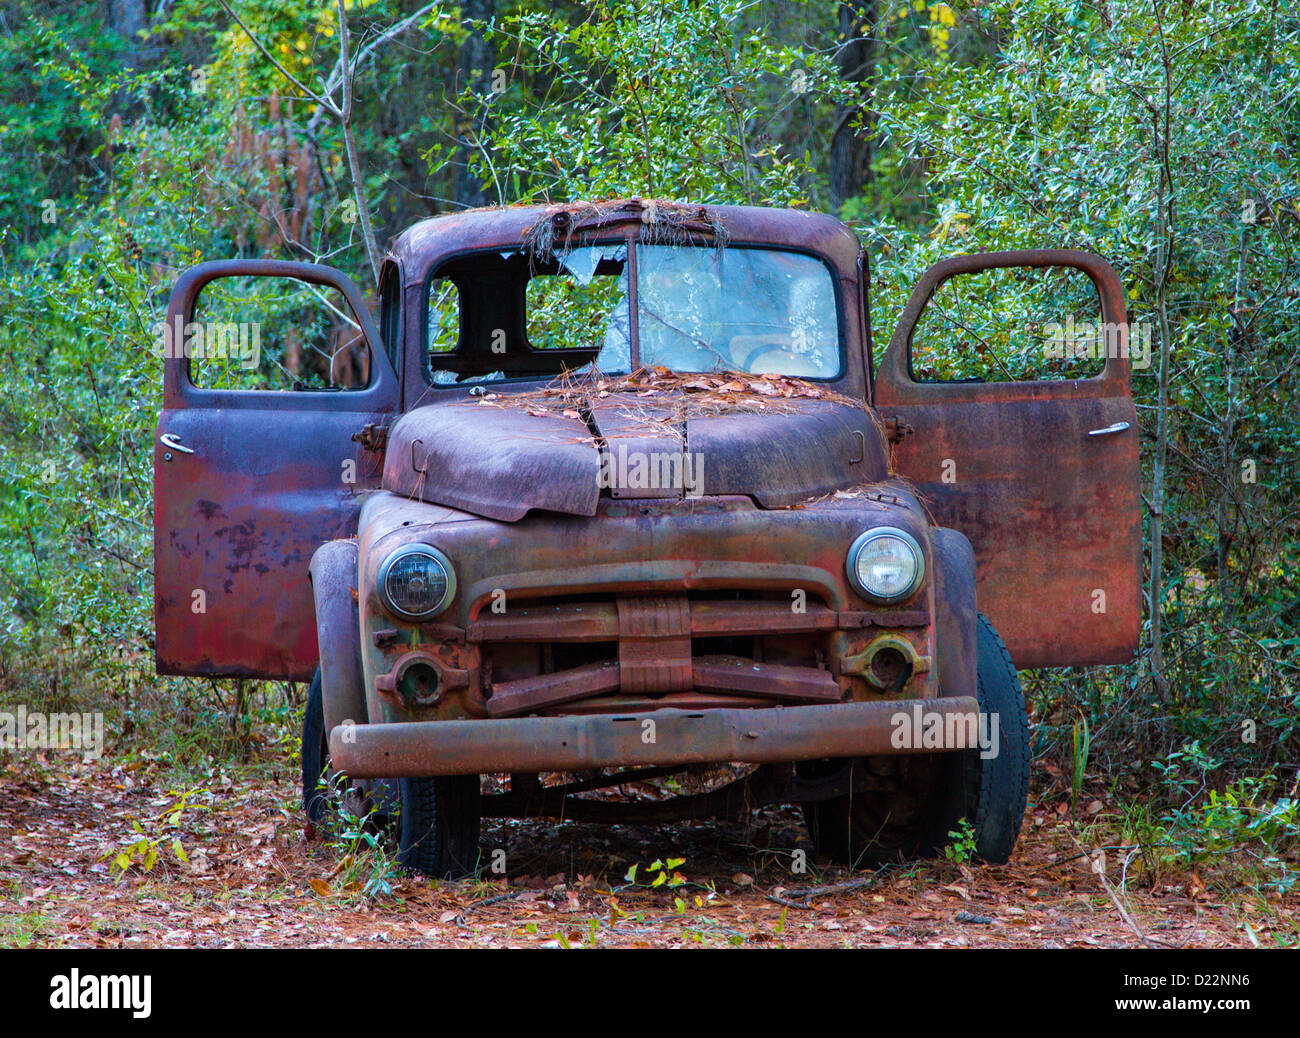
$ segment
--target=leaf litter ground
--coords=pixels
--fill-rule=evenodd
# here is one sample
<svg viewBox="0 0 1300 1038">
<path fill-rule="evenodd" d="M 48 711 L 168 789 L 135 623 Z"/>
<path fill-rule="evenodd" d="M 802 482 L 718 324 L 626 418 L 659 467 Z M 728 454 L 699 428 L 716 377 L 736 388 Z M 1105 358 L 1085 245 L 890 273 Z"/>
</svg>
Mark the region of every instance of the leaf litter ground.
<svg viewBox="0 0 1300 1038">
<path fill-rule="evenodd" d="M 1072 835 L 1068 815 L 1032 803 L 1015 856 L 1007 866 L 983 867 L 948 861 L 925 861 L 865 874 L 838 869 L 815 859 L 797 810 L 756 810 L 745 823 L 611 826 L 566 822 L 488 820 L 482 831 L 483 879 L 449 883 L 387 873 L 392 891 L 367 897 L 361 870 L 323 837 L 307 838 L 291 759 L 221 768 L 183 806 L 161 763 L 145 759 L 85 762 L 65 753 L 11 755 L 0 763 L 0 945 L 71 947 L 262 947 L 266 946 L 601 947 L 1134 947 L 1142 945 L 1217 947 L 1295 942 L 1296 901 L 1232 889 L 1231 877 L 1202 879 L 1196 871 L 1118 890 L 1133 925 L 1124 920 Z M 120 877 L 112 857 L 142 835 L 159 843 L 156 859 L 147 875 L 136 862 Z M 1111 807 L 1091 804 L 1094 831 L 1103 832 Z M 505 876 L 490 873 L 493 851 L 504 851 Z M 805 873 L 791 871 L 799 850 L 808 857 Z M 1112 862 L 1112 887 L 1120 888 L 1120 866 Z M 184 862 L 171 848 L 178 839 Z"/>
</svg>

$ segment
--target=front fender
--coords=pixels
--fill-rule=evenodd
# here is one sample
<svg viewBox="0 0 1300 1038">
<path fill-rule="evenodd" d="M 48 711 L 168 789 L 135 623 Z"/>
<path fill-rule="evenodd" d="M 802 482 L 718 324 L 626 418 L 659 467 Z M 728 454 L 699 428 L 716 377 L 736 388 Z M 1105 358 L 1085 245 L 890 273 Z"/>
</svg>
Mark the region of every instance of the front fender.
<svg viewBox="0 0 1300 1038">
<path fill-rule="evenodd" d="M 357 599 L 358 545 L 355 540 L 334 540 L 322 544 L 313 555 L 309 569 L 315 605 L 326 733 L 344 722 L 366 723 L 368 719 L 360 647 L 360 630 Z"/>
<path fill-rule="evenodd" d="M 942 696 L 977 696 L 976 617 L 977 613 L 975 557 L 971 543 L 961 532 L 955 529 L 936 527 L 930 533 L 935 566 L 934 595 L 939 688 Z"/>
</svg>

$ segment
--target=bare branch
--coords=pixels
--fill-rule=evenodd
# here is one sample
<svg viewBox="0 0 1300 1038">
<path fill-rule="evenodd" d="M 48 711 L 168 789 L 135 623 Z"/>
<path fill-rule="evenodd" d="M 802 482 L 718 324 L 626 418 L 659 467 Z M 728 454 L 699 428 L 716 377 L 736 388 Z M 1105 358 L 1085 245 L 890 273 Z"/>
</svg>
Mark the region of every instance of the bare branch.
<svg viewBox="0 0 1300 1038">
<path fill-rule="evenodd" d="M 363 239 L 375 284 L 378 285 L 380 265 L 378 251 L 360 172 L 360 164 L 352 129 L 353 96 L 352 91 L 354 69 L 350 65 L 348 47 L 349 37 L 343 0 L 337 0 L 339 26 L 340 62 L 343 68 L 342 89 L 342 104 L 339 117 L 345 147 L 351 172 L 359 218 L 362 226 Z"/>
<path fill-rule="evenodd" d="M 431 11 L 440 7 L 440 3 L 430 3 L 382 32 L 359 49 L 352 64 L 351 72 L 353 76 L 366 60 L 370 58 L 379 47 L 411 27 L 416 22 Z M 344 64 L 341 58 L 335 65 L 325 83 L 324 96 L 331 99 L 342 83 Z M 318 124 L 319 112 L 312 119 L 309 125 L 313 129 Z"/>
<path fill-rule="evenodd" d="M 217 0 L 230 16 L 240 27 L 248 38 L 277 69 L 288 80 L 304 94 L 337 118 L 342 118 L 342 112 L 332 101 L 303 84 L 276 58 L 230 6 L 227 0 Z"/>
<path fill-rule="evenodd" d="M 337 3 L 339 30 L 340 56 L 323 95 L 305 85 L 278 60 L 225 0 L 217 0 L 258 49 L 289 82 L 340 123 L 358 214 L 362 227 L 363 242 L 376 285 L 379 277 L 379 255 L 361 175 L 359 157 L 352 128 L 352 83 L 355 70 L 349 59 L 347 20 L 342 0 Z M 341 106 L 330 99 L 335 73 L 343 90 Z M 404 27 L 429 8 L 427 7 L 398 25 Z M 395 33 L 391 31 L 372 43 L 368 50 Z"/>
</svg>

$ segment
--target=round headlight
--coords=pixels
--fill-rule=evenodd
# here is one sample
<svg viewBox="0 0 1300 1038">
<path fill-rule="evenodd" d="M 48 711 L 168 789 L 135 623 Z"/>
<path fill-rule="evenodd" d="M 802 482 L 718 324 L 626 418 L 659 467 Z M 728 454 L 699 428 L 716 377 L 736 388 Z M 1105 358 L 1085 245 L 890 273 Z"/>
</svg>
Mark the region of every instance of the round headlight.
<svg viewBox="0 0 1300 1038">
<path fill-rule="evenodd" d="M 850 547 L 847 558 L 847 572 L 855 587 L 867 597 L 883 602 L 897 601 L 911 596 L 921 585 L 924 574 L 924 557 L 921 547 L 912 535 L 901 529 L 890 527 L 878 527 L 862 533 Z"/>
<path fill-rule="evenodd" d="M 449 559 L 439 550 L 424 545 L 408 544 L 394 550 L 381 564 L 378 575 L 378 588 L 380 597 L 385 607 L 397 615 L 412 619 L 428 618 L 441 612 L 452 602 L 456 587 L 454 571 Z"/>
</svg>

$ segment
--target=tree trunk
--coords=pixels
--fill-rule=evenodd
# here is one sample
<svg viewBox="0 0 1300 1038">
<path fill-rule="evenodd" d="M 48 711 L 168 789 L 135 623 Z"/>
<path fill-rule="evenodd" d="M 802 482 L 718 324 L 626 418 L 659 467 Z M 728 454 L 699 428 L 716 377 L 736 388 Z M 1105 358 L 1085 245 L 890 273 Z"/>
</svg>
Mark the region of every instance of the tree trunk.
<svg viewBox="0 0 1300 1038">
<path fill-rule="evenodd" d="M 847 200 L 858 194 L 870 179 L 870 163 L 875 120 L 874 114 L 856 103 L 837 105 L 830 149 L 830 186 L 833 205 L 837 210 Z M 877 0 L 855 0 L 839 4 L 839 23 L 837 64 L 842 81 L 858 85 L 857 94 L 860 99 L 869 96 L 878 58 L 877 30 L 878 24 Z"/>
<path fill-rule="evenodd" d="M 1216 568 L 1225 625 L 1231 626 L 1235 618 L 1233 587 L 1229 571 L 1229 552 L 1235 536 L 1238 511 L 1238 498 L 1235 489 L 1241 486 L 1235 450 L 1236 414 L 1236 363 L 1239 345 L 1244 347 L 1245 321 L 1243 302 L 1245 266 L 1249 225 L 1243 220 L 1240 236 L 1232 313 L 1233 323 L 1227 333 L 1225 347 L 1225 401 L 1220 440 L 1222 482 L 1217 495 L 1216 520 L 1217 532 Z M 1221 658 L 1226 667 L 1226 654 Z"/>
<path fill-rule="evenodd" d="M 481 158 L 480 142 L 485 138 L 486 98 L 492 87 L 494 52 L 486 38 L 485 27 L 495 14 L 495 0 L 462 0 L 461 7 L 462 24 L 470 31 L 461 46 L 459 57 L 459 85 L 474 95 L 459 116 L 456 131 L 455 182 L 455 201 L 466 207 L 487 206 L 494 200 L 487 185 L 472 170 L 470 164 L 476 157 Z"/>
<path fill-rule="evenodd" d="M 1154 686 L 1161 701 L 1165 701 L 1169 694 L 1163 651 L 1163 548 L 1166 482 L 1168 462 L 1169 422 L 1169 388 L 1172 345 L 1167 303 L 1167 281 L 1169 272 L 1172 232 L 1167 206 L 1173 205 L 1166 198 L 1168 186 L 1162 174 L 1158 186 L 1157 253 L 1154 270 L 1156 312 L 1160 345 L 1159 353 L 1156 437 L 1150 517 L 1151 552 L 1150 560 L 1149 609 L 1151 632 L 1150 668 Z"/>
<path fill-rule="evenodd" d="M 1163 80 L 1160 108 L 1151 108 L 1153 142 L 1158 163 L 1155 266 L 1152 273 L 1160 344 L 1157 423 L 1150 520 L 1151 547 L 1149 604 L 1152 646 L 1149 659 L 1153 683 L 1160 701 L 1168 700 L 1170 693 L 1163 653 L 1163 546 L 1170 415 L 1169 392 L 1172 338 L 1168 304 L 1168 291 L 1176 229 L 1175 212 L 1176 186 L 1173 181 L 1170 126 L 1173 89 L 1171 64 L 1164 34 L 1163 13 L 1157 0 L 1153 5 L 1162 58 Z"/>
<path fill-rule="evenodd" d="M 110 26 L 116 34 L 130 41 L 133 46 L 139 46 L 138 33 L 146 28 L 147 22 L 144 0 L 107 0 L 107 18 Z"/>
<path fill-rule="evenodd" d="M 126 68 L 131 69 L 139 65 L 145 45 L 139 34 L 148 27 L 145 0 L 106 0 L 106 20 L 111 31 L 121 38 L 125 47 L 124 62 Z"/>
<path fill-rule="evenodd" d="M 353 131 L 353 74 L 349 51 L 349 31 L 344 6 L 340 1 L 338 8 L 340 59 L 343 75 L 341 86 L 342 90 L 342 102 L 339 114 L 339 121 L 361 225 L 363 241 L 376 287 L 379 281 L 380 257 L 373 229 L 362 169 Z"/>
</svg>

